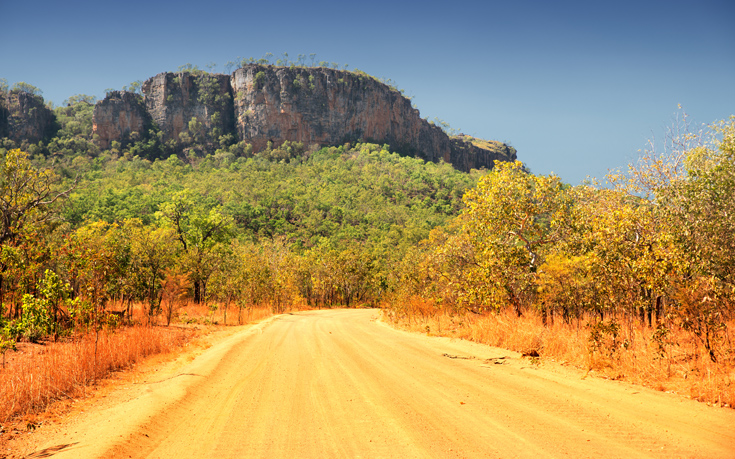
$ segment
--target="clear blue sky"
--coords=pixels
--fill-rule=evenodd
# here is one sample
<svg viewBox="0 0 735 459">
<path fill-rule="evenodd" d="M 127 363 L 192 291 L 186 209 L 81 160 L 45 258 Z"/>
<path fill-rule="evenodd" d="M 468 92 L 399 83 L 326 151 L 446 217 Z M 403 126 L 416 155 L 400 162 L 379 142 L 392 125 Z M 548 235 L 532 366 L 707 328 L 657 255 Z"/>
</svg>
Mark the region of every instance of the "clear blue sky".
<svg viewBox="0 0 735 459">
<path fill-rule="evenodd" d="M 565 181 L 576 185 L 587 176 L 603 177 L 608 169 L 623 167 L 636 158 L 650 136 L 661 137 L 680 104 L 696 123 L 709 123 L 735 114 L 735 4 L 734 0 L 662 1 L 452 1 L 262 1 L 183 0 L 175 2 L 129 0 L 125 2 L 33 0 L 0 0 L 0 76 L 12 84 L 21 80 L 41 88 L 46 99 L 60 105 L 67 97 L 82 93 L 102 97 L 106 88 L 118 88 L 190 62 L 202 68 L 213 61 L 223 73 L 225 63 L 238 57 L 261 57 L 266 53 L 317 54 L 317 59 L 346 64 L 380 77 L 391 78 L 413 98 L 423 117 L 443 119 L 463 132 L 485 138 L 509 142 L 535 174 L 556 173 Z"/>
</svg>

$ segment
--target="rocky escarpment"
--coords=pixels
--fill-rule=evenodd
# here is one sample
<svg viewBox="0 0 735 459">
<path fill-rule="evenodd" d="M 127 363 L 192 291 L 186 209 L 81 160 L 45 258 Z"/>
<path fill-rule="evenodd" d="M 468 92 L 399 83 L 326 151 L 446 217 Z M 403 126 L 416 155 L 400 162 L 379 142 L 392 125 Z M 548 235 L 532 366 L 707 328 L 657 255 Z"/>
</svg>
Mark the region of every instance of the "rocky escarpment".
<svg viewBox="0 0 735 459">
<path fill-rule="evenodd" d="M 133 132 L 145 134 L 151 126 L 151 117 L 147 110 L 143 99 L 140 95 L 123 91 L 113 91 L 108 94 L 103 103 L 99 103 L 95 105 L 93 117 L 93 129 L 97 136 L 98 145 L 103 148 L 110 148 L 112 140 L 125 143 Z"/>
<path fill-rule="evenodd" d="M 451 142 L 442 130 L 420 118 L 418 111 L 411 106 L 411 102 L 396 91 L 369 76 L 325 68 L 290 68 L 251 65 L 234 72 L 232 77 L 239 136 L 253 144 L 255 149 L 263 148 L 268 141 L 284 140 L 330 145 L 359 140 L 390 144 L 392 148 L 403 153 L 417 155 L 431 161 L 445 160 L 449 162 L 451 155 Z"/>
<path fill-rule="evenodd" d="M 495 160 L 508 161 L 512 161 L 516 159 L 516 149 L 500 141 L 489 141 L 460 134 L 459 136 L 451 138 L 452 143 L 450 157 L 449 161 L 445 161 L 452 164 L 456 169 L 467 171 L 473 168 L 477 168 L 484 167 L 488 169 L 492 168 Z"/>
<path fill-rule="evenodd" d="M 282 67 L 252 64 L 237 70 L 230 76 L 197 72 L 163 73 L 147 80 L 142 86 L 143 100 L 147 114 L 158 127 L 166 140 L 192 140 L 212 145 L 223 135 L 231 134 L 233 140 L 240 140 L 252 144 L 255 151 L 263 150 L 271 142 L 276 145 L 285 141 L 295 141 L 310 145 L 335 145 L 347 142 L 364 141 L 390 145 L 394 151 L 436 162 L 443 160 L 462 170 L 485 167 L 491 168 L 495 160 L 515 160 L 515 149 L 499 143 L 478 145 L 459 139 L 451 139 L 438 127 L 421 118 L 418 112 L 400 92 L 361 72 L 350 72 L 324 68 Z M 139 125 L 132 122 L 143 118 L 138 103 L 120 103 L 131 98 L 113 92 L 95 107 L 95 129 L 103 148 L 119 133 L 119 141 Z M 132 112 L 128 117 L 122 113 L 126 110 Z"/>
<path fill-rule="evenodd" d="M 24 142 L 35 143 L 50 138 L 57 129 L 53 112 L 45 105 L 42 97 L 23 91 L 13 90 L 0 97 L 0 137 L 7 137 L 18 143 Z"/>
</svg>

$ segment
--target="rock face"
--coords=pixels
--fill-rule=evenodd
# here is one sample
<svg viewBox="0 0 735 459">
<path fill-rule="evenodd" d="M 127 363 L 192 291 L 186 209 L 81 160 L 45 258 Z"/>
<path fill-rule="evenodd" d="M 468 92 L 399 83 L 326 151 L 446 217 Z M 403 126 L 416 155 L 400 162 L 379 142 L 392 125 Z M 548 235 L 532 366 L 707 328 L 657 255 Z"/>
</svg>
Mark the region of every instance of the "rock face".
<svg viewBox="0 0 735 459">
<path fill-rule="evenodd" d="M 481 141 L 483 145 L 481 146 L 473 144 L 474 139 L 468 136 L 461 135 L 456 138 L 451 139 L 452 144 L 450 156 L 450 160 L 445 162 L 451 163 L 456 169 L 466 171 L 481 168 L 491 169 L 494 165 L 494 160 L 507 161 L 514 161 L 516 158 L 516 149 L 504 143 L 496 141 Z"/>
<path fill-rule="evenodd" d="M 181 132 L 189 131 L 189 122 L 194 118 L 201 124 L 200 133 L 207 141 L 214 142 L 223 134 L 234 133 L 234 113 L 230 77 L 219 74 L 181 72 L 179 73 L 162 73 L 144 82 L 142 89 L 145 96 L 145 104 L 152 118 L 164 134 L 164 140 L 178 139 Z"/>
<path fill-rule="evenodd" d="M 93 130 L 99 136 L 98 141 L 101 148 L 109 148 L 112 141 L 117 141 L 124 144 L 129 138 L 131 133 L 136 132 L 144 136 L 151 125 L 151 118 L 147 111 L 142 96 L 133 93 L 122 91 L 114 91 L 108 94 L 106 98 L 95 105 L 93 117 Z"/>
<path fill-rule="evenodd" d="M 333 145 L 358 140 L 390 144 L 393 149 L 409 154 L 415 154 L 431 161 L 442 159 L 449 162 L 451 143 L 442 130 L 421 119 L 418 112 L 404 96 L 369 76 L 324 68 L 292 68 L 250 65 L 234 72 L 232 76 L 238 133 L 241 138 L 253 144 L 255 151 L 265 147 L 267 141 L 284 140 Z"/>
<path fill-rule="evenodd" d="M 18 143 L 24 141 L 35 143 L 50 138 L 56 130 L 55 118 L 53 112 L 45 105 L 42 97 L 22 91 L 12 91 L 0 99 L 0 137 L 7 137 Z"/>
<path fill-rule="evenodd" d="M 443 160 L 464 171 L 480 167 L 492 168 L 495 160 L 515 160 L 515 149 L 500 143 L 474 145 L 459 139 L 451 139 L 438 127 L 420 118 L 419 113 L 400 92 L 363 73 L 320 68 L 284 67 L 251 64 L 235 71 L 231 76 L 195 72 L 162 73 L 146 81 L 142 86 L 145 111 L 160 129 L 165 140 L 179 140 L 181 134 L 212 145 L 224 134 L 232 134 L 234 139 L 251 143 L 255 151 L 263 150 L 270 141 L 275 145 L 287 141 L 295 141 L 310 145 L 336 145 L 359 140 L 390 145 L 394 151 L 436 162 Z M 114 137 L 122 138 L 144 123 L 140 104 L 128 103 L 125 93 L 112 93 L 95 107 L 95 131 L 100 137 L 100 146 L 105 148 Z"/>
</svg>

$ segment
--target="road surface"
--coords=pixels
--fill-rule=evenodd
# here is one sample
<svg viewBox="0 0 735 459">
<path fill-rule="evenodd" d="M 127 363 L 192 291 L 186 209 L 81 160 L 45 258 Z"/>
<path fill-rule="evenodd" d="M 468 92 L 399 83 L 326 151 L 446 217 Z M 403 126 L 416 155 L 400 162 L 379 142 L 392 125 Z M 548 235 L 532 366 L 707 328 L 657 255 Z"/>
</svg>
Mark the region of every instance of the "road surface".
<svg viewBox="0 0 735 459">
<path fill-rule="evenodd" d="M 77 416 L 28 457 L 79 458 L 115 457 L 128 458 L 334 458 L 603 457 L 611 458 L 664 457 L 735 458 L 735 410 L 712 408 L 672 394 L 661 393 L 620 382 L 581 377 L 581 373 L 551 364 L 536 365 L 512 352 L 468 342 L 431 337 L 395 330 L 377 320 L 379 310 L 326 310 L 282 315 L 236 333 L 186 362 L 159 372 L 149 382 L 126 389 L 114 404 Z"/>
</svg>

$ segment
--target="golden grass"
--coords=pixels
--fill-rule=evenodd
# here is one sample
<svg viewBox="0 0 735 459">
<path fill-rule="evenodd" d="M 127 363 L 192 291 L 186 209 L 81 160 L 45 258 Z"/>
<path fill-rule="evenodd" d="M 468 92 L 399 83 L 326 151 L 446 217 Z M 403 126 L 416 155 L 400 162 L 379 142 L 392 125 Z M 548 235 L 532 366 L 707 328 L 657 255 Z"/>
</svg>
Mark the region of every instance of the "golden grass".
<svg viewBox="0 0 735 459">
<path fill-rule="evenodd" d="M 214 325 L 240 325 L 264 319 L 273 315 L 272 307 L 267 306 L 253 306 L 240 309 L 236 305 L 232 304 L 225 308 L 223 304 L 219 303 L 206 304 L 187 301 L 177 308 L 172 323 Z M 165 323 L 165 319 L 158 318 L 159 322 Z"/>
<path fill-rule="evenodd" d="M 274 314 L 271 307 L 267 305 L 254 305 L 240 309 L 236 305 L 231 303 L 226 309 L 222 303 L 196 303 L 191 300 L 182 300 L 171 306 L 164 302 L 160 313 L 152 317 L 148 317 L 148 310 L 146 305 L 138 303 L 132 305 L 132 317 L 129 321 L 134 324 L 169 325 L 167 316 L 170 312 L 170 325 L 225 325 L 229 326 L 236 325 L 241 325 L 264 319 Z M 112 310 L 122 310 L 126 308 L 120 305 L 107 307 Z"/>
<path fill-rule="evenodd" d="M 96 335 L 93 331 L 70 342 L 49 344 L 31 348 L 32 355 L 13 359 L 0 372 L 0 421 L 5 422 L 16 415 L 43 411 L 48 405 L 57 400 L 73 398 L 83 395 L 88 387 L 111 372 L 129 367 L 149 355 L 169 351 L 181 345 L 186 339 L 187 333 L 180 329 L 165 329 L 160 327 L 134 326 L 110 331 L 102 330 Z"/>
<path fill-rule="evenodd" d="M 399 327 L 432 335 L 455 337 L 523 353 L 538 352 L 541 362 L 545 360 L 573 366 L 599 377 L 623 380 L 651 387 L 657 390 L 673 392 L 701 401 L 722 406 L 735 407 L 735 351 L 725 349 L 717 363 L 712 362 L 703 348 L 685 331 L 676 329 L 668 336 L 663 351 L 653 338 L 655 330 L 637 323 L 624 325 L 614 350 L 610 341 L 594 352 L 590 346 L 590 330 L 585 321 L 566 323 L 557 320 L 553 325 L 544 326 L 540 316 L 533 312 L 527 312 L 521 317 L 503 313 L 451 315 L 428 304 L 415 304 L 418 300 L 409 300 L 398 312 L 394 309 L 383 309 L 387 319 Z"/>
<path fill-rule="evenodd" d="M 227 310 L 221 305 L 205 305 L 191 302 L 178 302 L 171 312 L 171 326 L 167 326 L 166 311 L 149 319 L 146 305 L 132 304 L 132 317 L 127 320 L 133 325 L 123 326 L 116 329 L 103 329 L 97 335 L 93 332 L 73 337 L 66 342 L 49 342 L 43 345 L 19 344 L 19 352 L 9 352 L 6 368 L 0 368 L 0 422 L 4 423 L 13 418 L 32 413 L 40 413 L 56 400 L 73 399 L 84 395 L 88 388 L 115 371 L 128 368 L 148 356 L 176 350 L 194 334 L 194 330 L 215 325 L 225 325 L 237 325 L 258 321 L 273 315 L 271 307 L 259 306 L 241 309 L 231 306 Z M 108 305 L 109 310 L 120 310 L 125 309 L 120 305 Z"/>
</svg>

